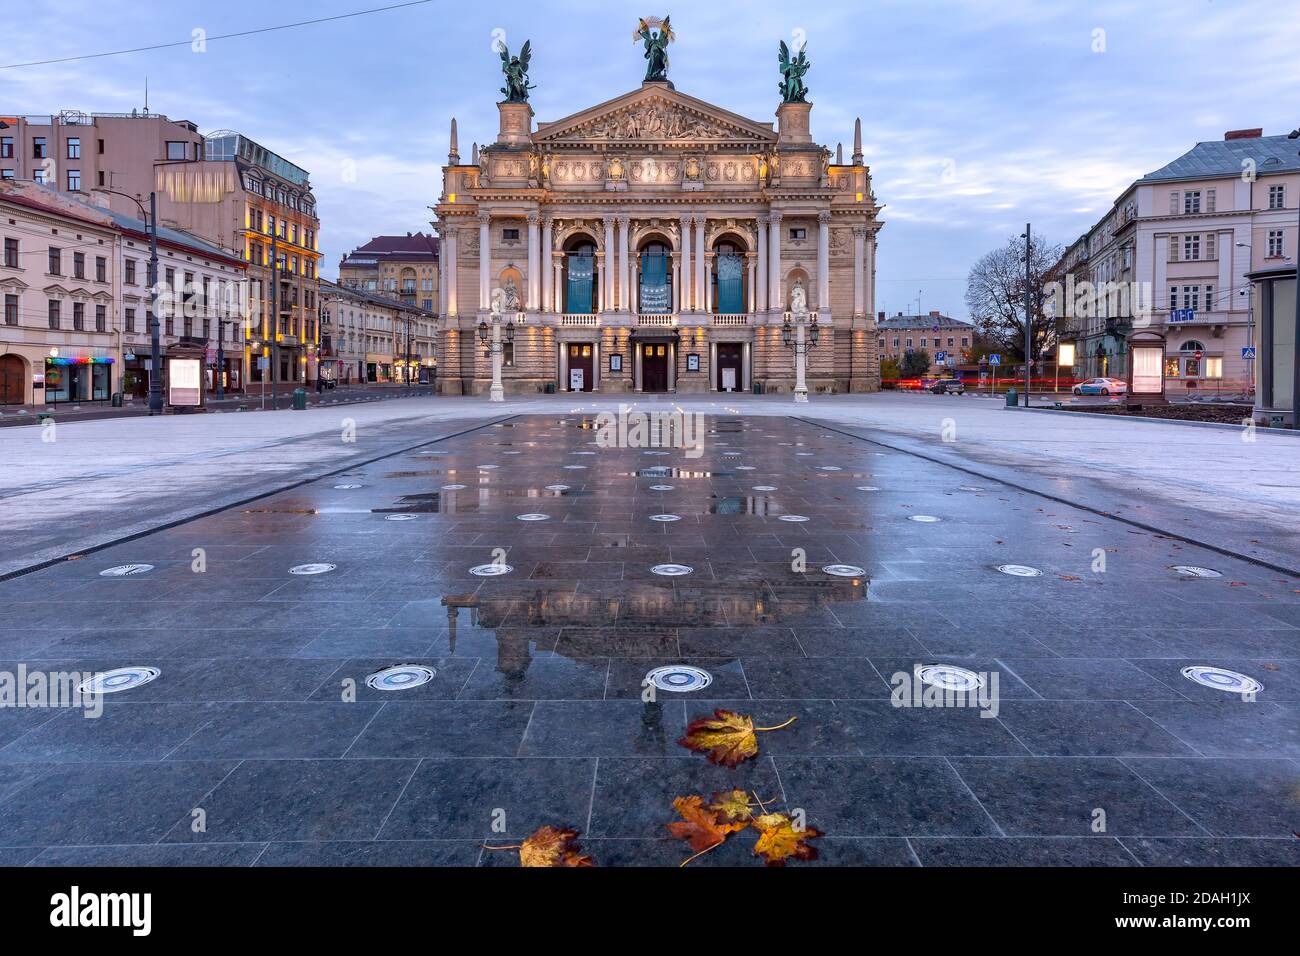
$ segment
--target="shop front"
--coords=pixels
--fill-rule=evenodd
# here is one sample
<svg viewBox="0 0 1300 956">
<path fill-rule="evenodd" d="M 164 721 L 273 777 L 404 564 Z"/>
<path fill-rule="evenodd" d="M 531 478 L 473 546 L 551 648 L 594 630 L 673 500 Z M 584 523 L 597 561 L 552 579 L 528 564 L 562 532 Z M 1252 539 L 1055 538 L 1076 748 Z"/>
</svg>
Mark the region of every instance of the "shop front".
<svg viewBox="0 0 1300 956">
<path fill-rule="evenodd" d="M 1300 427 L 1297 421 L 1297 408 L 1300 404 L 1300 337 L 1297 326 L 1297 269 L 1292 267 L 1247 274 L 1253 285 L 1254 309 L 1258 330 L 1257 343 L 1252 361 L 1257 385 L 1254 412 L 1255 421 L 1274 427 Z"/>
<path fill-rule="evenodd" d="M 107 402 L 111 399 L 113 359 L 105 357 L 69 356 L 46 357 L 44 376 L 44 399 L 47 404 L 94 402 Z"/>
</svg>

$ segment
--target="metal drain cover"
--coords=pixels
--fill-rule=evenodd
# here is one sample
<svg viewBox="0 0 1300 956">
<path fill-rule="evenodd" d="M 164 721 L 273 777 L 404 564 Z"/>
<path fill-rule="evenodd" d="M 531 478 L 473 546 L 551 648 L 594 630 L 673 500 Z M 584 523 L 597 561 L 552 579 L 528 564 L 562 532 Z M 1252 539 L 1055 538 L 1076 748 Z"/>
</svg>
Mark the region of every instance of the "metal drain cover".
<svg viewBox="0 0 1300 956">
<path fill-rule="evenodd" d="M 525 513 L 517 516 L 518 520 L 531 522 L 549 520 L 550 516 L 546 514 L 538 513 Z"/>
<path fill-rule="evenodd" d="M 1196 665 L 1183 668 L 1181 672 L 1184 677 L 1203 686 L 1231 693 L 1246 694 L 1256 694 L 1263 690 L 1262 683 L 1246 675 L 1233 671 L 1206 665 Z"/>
<path fill-rule="evenodd" d="M 997 566 L 997 570 L 1002 573 L 1014 576 L 1025 577 L 1034 577 L 1042 575 L 1042 571 L 1034 567 L 1014 564 L 1006 564 Z"/>
<path fill-rule="evenodd" d="M 693 568 L 682 564 L 667 563 L 652 566 L 650 570 L 654 574 L 662 576 L 683 576 L 693 573 Z"/>
<path fill-rule="evenodd" d="M 865 569 L 857 566 L 838 564 L 832 564 L 822 568 L 823 572 L 834 576 L 845 577 L 864 577 L 866 574 Z"/>
<path fill-rule="evenodd" d="M 984 685 L 984 677 L 968 669 L 946 664 L 931 664 L 918 667 L 915 672 L 917 677 L 922 683 L 954 691 L 972 691 Z"/>
<path fill-rule="evenodd" d="M 562 466 L 565 470 L 586 470 L 587 466 L 583 465 L 570 464 Z"/>
<path fill-rule="evenodd" d="M 741 470 L 746 471 L 756 470 L 754 466 L 739 465 L 735 466 L 736 470 L 741 471 Z"/>
<path fill-rule="evenodd" d="M 795 514 L 787 514 L 778 516 L 778 520 L 789 522 L 805 522 L 811 520 L 806 516 Z"/>
<path fill-rule="evenodd" d="M 760 485 L 756 486 L 752 486 L 752 490 L 762 492 L 772 492 L 778 490 L 777 486 L 765 485 Z"/>
<path fill-rule="evenodd" d="M 1222 577 L 1222 573 L 1216 570 L 1210 568 L 1195 566 L 1188 566 L 1178 565 L 1171 568 L 1183 576 L 1201 578 L 1215 578 Z"/>
<path fill-rule="evenodd" d="M 77 689 L 82 695 L 112 693 L 128 690 L 152 682 L 161 674 L 160 669 L 150 666 L 129 666 L 98 673 L 79 684 Z"/>
<path fill-rule="evenodd" d="M 335 570 L 337 566 L 331 563 L 311 563 L 290 567 L 289 573 L 295 575 L 314 575 L 326 573 Z"/>
<path fill-rule="evenodd" d="M 471 567 L 470 570 L 471 575 L 486 577 L 500 576 L 508 574 L 513 571 L 513 567 L 505 564 L 490 563 Z"/>
<path fill-rule="evenodd" d="M 864 486 L 857 486 L 857 490 L 861 491 L 872 492 L 881 490 L 876 486 L 866 485 Z"/>
<path fill-rule="evenodd" d="M 457 490 L 464 490 L 467 486 L 463 484 L 448 484 L 443 486 L 442 485 L 442 490 L 448 490 L 452 491 Z"/>
<path fill-rule="evenodd" d="M 649 486 L 649 490 L 664 492 L 674 490 L 675 486 L 662 484 L 658 484 Z"/>
<path fill-rule="evenodd" d="M 500 467 L 494 464 L 480 464 L 476 466 L 479 470 L 494 470 Z"/>
<path fill-rule="evenodd" d="M 350 484 L 340 484 L 333 486 L 334 490 L 352 490 L 359 489 L 363 487 L 361 484 Z"/>
<path fill-rule="evenodd" d="M 405 521 L 414 520 L 416 516 L 411 514 L 402 513 L 398 513 L 385 516 L 385 520 L 392 521 Z"/>
<path fill-rule="evenodd" d="M 826 472 L 837 472 L 842 470 L 842 468 L 838 466 L 818 466 L 818 470 Z"/>
<path fill-rule="evenodd" d="M 908 520 L 924 523 L 936 523 L 941 520 L 939 517 L 931 515 L 919 514 L 908 516 Z"/>
<path fill-rule="evenodd" d="M 664 456 L 670 453 L 666 451 L 652 451 L 645 451 L 643 454 L 651 456 Z"/>
<path fill-rule="evenodd" d="M 128 564 L 119 566 L 111 567 L 100 572 L 100 576 L 111 577 L 122 577 L 138 575 L 147 573 L 153 570 L 155 566 L 148 564 Z"/>
<path fill-rule="evenodd" d="M 681 664 L 657 667 L 648 672 L 645 679 L 647 683 L 661 690 L 679 693 L 698 691 L 708 687 L 713 681 L 712 674 L 700 668 Z"/>
<path fill-rule="evenodd" d="M 650 520 L 658 522 L 672 522 L 680 520 L 682 519 L 679 515 L 671 514 L 658 514 L 650 516 Z"/>
<path fill-rule="evenodd" d="M 562 492 L 570 489 L 570 486 L 563 484 L 553 484 L 545 486 L 545 490 L 556 492 Z"/>
<path fill-rule="evenodd" d="M 370 688 L 382 691 L 396 691 L 416 688 L 431 681 L 437 673 L 434 669 L 423 665 L 401 664 L 382 669 L 367 676 L 365 683 Z"/>
</svg>

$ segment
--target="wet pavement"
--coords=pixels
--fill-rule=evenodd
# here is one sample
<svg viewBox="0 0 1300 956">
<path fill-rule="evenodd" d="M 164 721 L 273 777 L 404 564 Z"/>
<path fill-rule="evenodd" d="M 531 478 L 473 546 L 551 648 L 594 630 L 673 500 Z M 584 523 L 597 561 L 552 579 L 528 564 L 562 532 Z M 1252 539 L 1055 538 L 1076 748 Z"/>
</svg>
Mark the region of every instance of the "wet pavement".
<svg viewBox="0 0 1300 956">
<path fill-rule="evenodd" d="M 821 831 L 818 865 L 1300 865 L 1300 580 L 807 422 L 777 417 L 710 416 L 698 458 L 679 448 L 600 448 L 591 418 L 520 416 L 1 583 L 0 672 L 98 672 L 135 665 L 159 669 L 152 682 L 105 696 L 102 717 L 37 706 L 0 709 L 0 864 L 515 865 L 514 857 L 481 846 L 516 842 L 543 824 L 575 828 L 598 865 L 676 865 L 691 852 L 666 834 L 674 797 L 742 787 Z M 795 723 L 759 736 L 760 755 L 729 770 L 677 745 L 687 724 L 719 707 L 751 715 L 760 726 Z M 893 688 L 932 664 L 984 682 L 980 706 L 925 706 L 923 687 L 891 701 Z M 1192 682 L 1182 671 L 1201 664 L 1234 672 L 1262 685 L 1253 698 Z M 685 664 L 707 673 L 705 688 L 646 693 L 648 671 Z M 734 839 L 690 865 L 757 865 L 748 841 Z M 376 689 L 366 681 L 395 664 L 420 677 L 404 689 Z M 100 572 L 134 563 L 153 568 L 113 578 Z M 1175 567 L 1212 569 L 1218 577 L 1195 577 Z"/>
</svg>

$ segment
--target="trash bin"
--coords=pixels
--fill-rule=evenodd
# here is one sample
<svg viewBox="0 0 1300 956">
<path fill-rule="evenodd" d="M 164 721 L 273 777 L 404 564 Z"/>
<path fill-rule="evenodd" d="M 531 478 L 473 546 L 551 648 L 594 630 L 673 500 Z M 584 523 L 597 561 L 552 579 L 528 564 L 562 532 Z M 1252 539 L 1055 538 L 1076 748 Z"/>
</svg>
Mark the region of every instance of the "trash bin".
<svg viewBox="0 0 1300 956">
<path fill-rule="evenodd" d="M 123 393 L 119 392 L 112 393 L 111 402 L 112 407 L 123 407 Z"/>
<path fill-rule="evenodd" d="M 303 388 L 299 387 L 294 390 L 292 398 L 292 406 L 293 410 L 305 410 L 307 407 L 307 391 Z"/>
<path fill-rule="evenodd" d="M 759 381 L 755 381 L 752 385 L 752 390 L 753 394 L 758 395 L 763 394 L 763 383 Z"/>
<path fill-rule="evenodd" d="M 544 391 L 545 394 L 552 394 L 556 393 L 556 383 L 552 381 L 545 382 Z"/>
<path fill-rule="evenodd" d="M 1009 388 L 1006 394 L 1006 407 L 1010 408 L 1017 407 L 1018 403 L 1018 394 L 1016 388 Z"/>
</svg>

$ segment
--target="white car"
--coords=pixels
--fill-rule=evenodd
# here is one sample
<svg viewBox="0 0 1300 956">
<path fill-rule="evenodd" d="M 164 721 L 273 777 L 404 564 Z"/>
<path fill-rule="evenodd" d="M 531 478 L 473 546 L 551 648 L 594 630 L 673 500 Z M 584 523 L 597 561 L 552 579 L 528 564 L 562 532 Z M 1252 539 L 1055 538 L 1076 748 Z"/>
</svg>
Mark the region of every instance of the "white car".
<svg viewBox="0 0 1300 956">
<path fill-rule="evenodd" d="M 1076 384 L 1072 389 L 1073 394 L 1077 396 L 1086 395 L 1108 395 L 1115 394 L 1122 395 L 1127 393 L 1127 383 L 1120 379 L 1102 377 L 1092 379 Z"/>
</svg>

